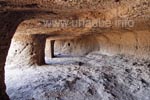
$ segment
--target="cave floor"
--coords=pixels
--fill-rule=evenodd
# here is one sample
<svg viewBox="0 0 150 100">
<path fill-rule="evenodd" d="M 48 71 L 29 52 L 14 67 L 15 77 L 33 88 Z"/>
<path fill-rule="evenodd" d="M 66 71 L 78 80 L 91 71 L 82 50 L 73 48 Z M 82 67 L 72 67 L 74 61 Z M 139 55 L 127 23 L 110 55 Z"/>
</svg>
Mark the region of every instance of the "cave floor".
<svg viewBox="0 0 150 100">
<path fill-rule="evenodd" d="M 11 100 L 150 100 L 150 61 L 142 59 L 143 60 L 139 60 L 130 56 L 125 56 L 121 55 L 111 56 L 102 55 L 97 52 L 93 52 L 83 57 L 64 57 L 54 58 L 50 60 L 46 58 L 46 60 L 49 65 L 35 66 L 37 65 L 28 66 L 14 65 L 10 65 L 5 67 L 5 80 L 7 88 L 7 92 Z"/>
</svg>

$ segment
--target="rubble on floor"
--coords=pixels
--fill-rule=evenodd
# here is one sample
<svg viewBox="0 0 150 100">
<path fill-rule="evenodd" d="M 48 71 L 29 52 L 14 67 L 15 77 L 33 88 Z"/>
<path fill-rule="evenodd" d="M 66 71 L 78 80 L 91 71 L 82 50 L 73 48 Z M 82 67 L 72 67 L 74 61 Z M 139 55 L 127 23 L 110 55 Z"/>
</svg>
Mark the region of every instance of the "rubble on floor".
<svg viewBox="0 0 150 100">
<path fill-rule="evenodd" d="M 62 57 L 50 59 L 46 59 L 48 65 L 38 66 L 34 65 L 28 68 L 26 67 L 23 69 L 21 65 L 16 65 L 6 66 L 6 80 L 5 80 L 7 88 L 7 92 L 11 100 L 150 100 L 150 61 L 142 59 L 137 59 L 131 56 L 127 56 L 121 55 L 112 56 L 102 55 L 97 52 L 93 52 L 83 57 Z M 14 66 L 19 66 L 15 68 Z"/>
</svg>

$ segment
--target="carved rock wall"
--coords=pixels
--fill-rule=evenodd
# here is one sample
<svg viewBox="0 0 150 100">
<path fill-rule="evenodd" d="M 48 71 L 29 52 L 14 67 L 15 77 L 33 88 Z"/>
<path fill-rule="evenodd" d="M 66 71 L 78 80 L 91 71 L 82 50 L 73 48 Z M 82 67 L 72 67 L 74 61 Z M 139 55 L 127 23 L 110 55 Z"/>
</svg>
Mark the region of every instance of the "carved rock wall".
<svg viewBox="0 0 150 100">
<path fill-rule="evenodd" d="M 4 69 L 6 58 L 9 48 L 11 41 L 11 39 L 13 36 L 17 27 L 21 20 L 21 15 L 18 14 L 17 16 L 14 12 L 7 13 L 9 12 L 0 12 L 0 100 L 9 100 L 9 98 L 6 93 L 5 90 L 6 90 L 4 75 L 5 77 L 4 72 L 5 74 Z"/>
<path fill-rule="evenodd" d="M 97 35 L 91 35 L 83 37 L 67 40 L 61 40 L 55 41 L 55 53 L 58 54 L 73 55 L 75 56 L 80 55 L 84 55 L 92 51 L 93 51 L 97 50 L 103 54 L 114 55 L 118 54 L 133 55 L 140 58 L 149 58 L 150 52 L 150 42 L 149 37 L 150 39 L 150 35 L 149 31 L 139 31 L 135 32 L 123 31 L 117 31 L 117 32 L 101 34 Z"/>
<path fill-rule="evenodd" d="M 45 41 L 45 36 L 37 35 L 15 35 L 13 39 L 12 40 L 12 41 L 9 51 L 6 64 L 10 64 L 8 65 L 14 64 L 18 67 L 17 65 L 25 66 L 29 66 L 28 67 L 34 64 L 40 65 L 44 64 L 45 60 L 44 62 L 45 53 L 44 55 Z"/>
</svg>

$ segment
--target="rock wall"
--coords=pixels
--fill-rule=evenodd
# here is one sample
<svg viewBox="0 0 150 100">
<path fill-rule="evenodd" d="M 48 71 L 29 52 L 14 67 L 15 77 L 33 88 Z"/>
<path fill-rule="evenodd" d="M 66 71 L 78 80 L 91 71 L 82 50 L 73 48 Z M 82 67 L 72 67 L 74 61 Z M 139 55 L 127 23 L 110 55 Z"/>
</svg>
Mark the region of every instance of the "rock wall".
<svg viewBox="0 0 150 100">
<path fill-rule="evenodd" d="M 24 35 L 18 34 L 20 35 L 15 35 L 13 39 L 12 40 L 11 44 L 7 58 L 7 60 L 6 64 L 11 65 L 11 64 L 16 66 L 17 67 L 21 65 L 22 66 L 28 66 L 28 67 L 34 64 L 36 64 L 40 65 L 44 64 L 45 60 L 44 62 L 45 53 L 44 55 L 45 41 L 45 36 L 37 35 Z"/>
<path fill-rule="evenodd" d="M 97 42 L 96 37 L 92 36 L 84 36 L 84 37 L 72 39 L 70 40 L 61 40 L 55 41 L 54 48 L 54 50 L 55 54 L 59 55 L 63 55 L 74 56 L 84 55 L 94 50 L 97 50 L 99 48 L 98 41 Z"/>
<path fill-rule="evenodd" d="M 50 39 L 46 39 L 45 53 L 45 57 L 49 58 L 53 58 L 54 56 L 54 45 L 55 41 Z"/>
<path fill-rule="evenodd" d="M 128 19 L 135 20 L 136 24 L 131 30 L 141 30 L 138 32 L 122 32 L 120 29 L 116 32 L 111 32 L 113 30 L 108 30 L 112 33 L 106 33 L 92 36 L 88 37 L 82 37 L 79 39 L 69 40 L 70 43 L 68 45 L 68 41 L 61 41 L 56 43 L 56 47 L 61 48 L 56 51 L 68 54 L 75 55 L 83 55 L 95 50 L 99 49 L 100 53 L 111 54 L 127 54 L 134 55 L 138 57 L 149 58 L 149 34 L 150 34 L 149 27 L 149 16 L 150 12 L 149 7 L 149 0 L 93 0 L 95 1 L 86 0 L 89 2 L 85 2 L 85 0 L 80 0 L 74 0 L 79 2 L 69 2 L 73 0 L 70 0 L 25 0 L 1 0 L 0 3 L 0 100 L 6 100 L 9 98 L 5 92 L 4 75 L 4 68 L 7 55 L 11 41 L 16 29 L 21 22 L 26 19 L 42 18 L 51 19 L 51 18 L 58 19 L 77 19 L 81 18 L 90 19 L 114 20 L 119 19 Z M 89 28 L 82 28 L 75 30 L 70 29 L 66 28 L 62 29 L 54 30 L 54 32 L 45 30 L 53 30 L 49 28 L 41 28 L 41 26 L 32 23 L 28 24 L 24 23 L 27 24 L 23 26 L 22 29 L 26 35 L 26 30 L 29 34 L 34 33 L 39 34 L 43 33 L 52 36 L 56 36 L 60 35 L 59 33 L 66 35 L 68 32 L 67 36 L 78 36 L 83 34 L 86 35 L 91 32 L 95 31 L 92 24 Z M 44 45 L 44 44 L 37 40 L 32 38 L 34 40 L 35 40 L 33 44 L 31 44 L 26 41 L 23 43 L 17 42 L 17 46 L 23 44 L 21 48 L 27 47 L 26 53 L 30 56 L 31 51 L 33 50 L 33 58 L 31 58 L 33 61 L 39 63 L 43 62 L 43 58 L 39 57 L 45 55 L 42 53 L 38 53 L 44 51 L 38 48 Z M 103 33 L 104 29 L 97 29 Z M 34 43 L 37 45 L 31 48 Z M 111 26 L 115 28 L 114 24 Z M 32 26 L 37 28 L 30 27 Z M 23 61 L 25 60 L 20 59 Z M 145 30 L 148 29 L 148 31 Z"/>
<path fill-rule="evenodd" d="M 18 25 L 21 21 L 21 15 L 18 14 L 17 16 L 14 12 L 7 13 L 9 12 L 0 12 L 0 100 L 9 100 L 9 98 L 6 93 L 6 91 L 5 93 L 6 88 L 4 80 L 5 81 L 4 77 L 5 77 L 4 73 L 5 75 L 4 69 L 6 58 L 8 51 L 10 45 L 11 39 L 13 36 Z"/>
<path fill-rule="evenodd" d="M 150 51 L 150 39 L 149 41 L 150 36 L 150 32 L 145 30 L 145 31 L 129 32 L 130 31 L 123 32 L 119 32 L 104 34 L 102 36 L 98 37 L 99 42 L 100 46 L 100 49 L 99 49 L 101 53 L 112 55 L 113 54 L 119 54 L 134 55 L 136 57 L 140 58 L 144 58 L 149 59 Z"/>
<path fill-rule="evenodd" d="M 111 55 L 122 54 L 129 55 L 133 55 L 136 57 L 140 58 L 144 58 L 149 59 L 150 51 L 150 32 L 145 30 L 146 31 L 129 32 L 131 31 L 118 31 L 110 33 L 98 34 L 94 34 L 87 36 L 82 37 L 69 40 L 59 40 L 55 42 L 55 54 L 64 54 L 77 56 L 80 55 L 84 55 L 92 51 L 93 51 L 97 50 L 103 54 Z"/>
</svg>

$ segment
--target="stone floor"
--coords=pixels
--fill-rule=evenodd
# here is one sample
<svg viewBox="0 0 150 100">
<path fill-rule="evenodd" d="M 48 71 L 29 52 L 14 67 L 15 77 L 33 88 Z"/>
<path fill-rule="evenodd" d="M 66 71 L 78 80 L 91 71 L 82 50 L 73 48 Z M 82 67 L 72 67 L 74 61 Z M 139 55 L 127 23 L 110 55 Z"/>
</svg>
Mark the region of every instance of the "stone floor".
<svg viewBox="0 0 150 100">
<path fill-rule="evenodd" d="M 139 60 L 130 56 L 125 56 L 121 55 L 111 56 L 102 55 L 97 52 L 93 52 L 83 57 L 60 57 L 52 59 L 46 59 L 46 61 L 49 65 L 38 66 L 34 65 L 30 66 L 24 66 L 12 64 L 13 65 L 6 65 L 5 70 L 6 76 L 5 74 L 6 79 L 5 80 L 7 88 L 7 92 L 11 100 L 150 100 L 150 61 L 142 59 L 143 60 Z"/>
</svg>

